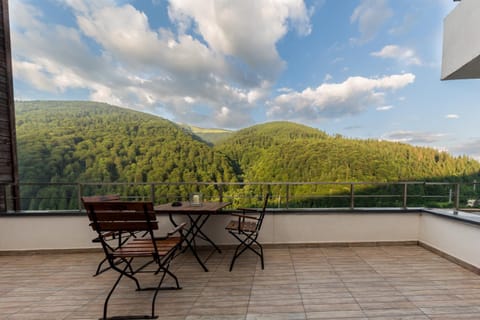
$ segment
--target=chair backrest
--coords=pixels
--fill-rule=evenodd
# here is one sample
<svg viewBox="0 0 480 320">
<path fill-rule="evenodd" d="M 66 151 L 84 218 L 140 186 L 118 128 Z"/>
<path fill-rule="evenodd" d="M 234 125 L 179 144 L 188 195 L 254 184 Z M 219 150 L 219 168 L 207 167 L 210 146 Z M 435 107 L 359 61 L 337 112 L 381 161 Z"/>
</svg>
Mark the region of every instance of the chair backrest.
<svg viewBox="0 0 480 320">
<path fill-rule="evenodd" d="M 269 199 L 271 195 L 270 193 L 266 193 L 265 198 L 264 196 L 264 201 L 262 209 L 260 213 L 259 220 L 258 218 L 256 229 L 257 233 L 259 231 L 263 222 L 263 219 L 265 215 L 267 206 L 268 204 Z"/>
<path fill-rule="evenodd" d="M 85 196 L 81 197 L 81 199 L 83 206 L 87 212 L 88 218 L 89 216 L 90 221 L 92 221 L 88 204 L 94 202 L 116 201 L 122 200 L 118 194 L 106 194 L 108 195 L 103 195 Z"/>
<path fill-rule="evenodd" d="M 81 199 L 83 203 L 88 202 L 109 201 L 116 201 L 121 200 L 120 195 L 116 194 L 106 194 L 108 195 L 103 195 L 85 196 L 81 197 Z"/>
<path fill-rule="evenodd" d="M 94 230 L 98 232 L 103 232 L 126 231 L 130 232 L 139 231 L 150 231 L 158 229 L 158 222 L 151 202 L 123 201 L 94 201 L 85 203 L 91 221 L 91 225 Z"/>
</svg>

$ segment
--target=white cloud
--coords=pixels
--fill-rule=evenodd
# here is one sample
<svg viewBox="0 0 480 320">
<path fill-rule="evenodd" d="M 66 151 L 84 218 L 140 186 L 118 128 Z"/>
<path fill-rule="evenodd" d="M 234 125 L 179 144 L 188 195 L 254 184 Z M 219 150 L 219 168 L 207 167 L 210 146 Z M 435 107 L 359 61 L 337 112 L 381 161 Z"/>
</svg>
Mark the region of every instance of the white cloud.
<svg viewBox="0 0 480 320">
<path fill-rule="evenodd" d="M 112 79 L 124 77 L 118 73 L 110 74 L 107 78 L 105 75 L 112 72 L 108 69 L 105 58 L 92 55 L 86 44 L 82 42 L 81 34 L 76 29 L 58 25 L 53 25 L 45 23 L 40 20 L 43 16 L 41 12 L 31 5 L 15 1 L 12 12 L 13 17 L 12 32 L 12 39 L 14 76 L 30 84 L 38 90 L 57 93 L 73 88 L 92 88 L 96 83 L 104 81 L 108 78 Z M 24 18 L 29 15 L 29 19 Z"/>
<path fill-rule="evenodd" d="M 439 133 L 424 132 L 406 131 L 396 131 L 385 134 L 382 138 L 384 140 L 400 142 L 412 144 L 429 144 L 437 142 L 442 140 L 445 136 L 445 134 Z"/>
<path fill-rule="evenodd" d="M 236 128 L 239 122 L 243 123 L 251 121 L 249 114 L 245 113 L 238 109 L 229 108 L 224 106 L 219 110 L 214 115 L 216 121 L 221 127 L 226 128 Z"/>
<path fill-rule="evenodd" d="M 456 114 L 449 114 L 445 116 L 445 118 L 450 119 L 456 119 L 460 118 L 460 116 Z"/>
<path fill-rule="evenodd" d="M 308 12 L 303 1 L 298 0 L 276 1 L 267 1 L 247 0 L 228 2 L 224 1 L 170 0 L 169 16 L 179 26 L 179 30 L 185 31 L 193 27 L 196 33 L 201 36 L 213 51 L 222 55 L 236 58 L 250 72 L 257 74 L 262 80 L 272 80 L 284 69 L 285 64 L 279 56 L 275 46 L 277 41 L 287 33 L 289 25 L 293 26 L 299 34 L 308 35 L 311 31 Z"/>
<path fill-rule="evenodd" d="M 380 106 L 375 109 L 378 111 L 387 111 L 393 108 L 393 106 L 389 105 L 385 106 Z"/>
<path fill-rule="evenodd" d="M 37 64 L 26 61 L 13 60 L 13 68 L 15 71 L 15 76 L 21 78 L 29 82 L 38 89 L 49 92 L 54 93 L 58 91 L 58 87 L 54 83 L 50 81 L 48 74 L 45 74 L 41 67 Z"/>
<path fill-rule="evenodd" d="M 184 98 L 185 102 L 190 103 L 188 104 L 193 104 L 195 101 L 195 99 L 189 96 L 185 96 Z"/>
<path fill-rule="evenodd" d="M 365 43 L 373 39 L 387 20 L 393 15 L 393 11 L 388 5 L 387 0 L 362 0 L 360 4 L 355 9 L 350 18 L 351 23 L 358 23 L 360 35 L 360 39 L 352 39 L 353 42 Z"/>
<path fill-rule="evenodd" d="M 293 91 L 293 89 L 284 87 L 280 88 L 278 88 L 277 91 L 281 93 L 288 93 Z"/>
<path fill-rule="evenodd" d="M 404 87 L 414 82 L 415 75 L 409 73 L 405 74 L 386 76 L 381 78 L 350 77 L 342 83 L 325 83 L 316 88 L 308 88 L 300 92 L 292 91 L 292 92 L 280 95 L 268 103 L 269 107 L 267 114 L 270 119 L 287 119 L 295 121 L 313 122 L 319 119 L 330 118 L 336 118 L 348 115 L 356 114 L 371 106 L 380 107 L 384 105 L 385 96 L 385 92 L 389 90 L 393 91 Z"/>
<path fill-rule="evenodd" d="M 421 65 L 421 61 L 418 57 L 413 49 L 402 47 L 395 45 L 388 45 L 383 47 L 380 51 L 372 52 L 371 55 L 382 58 L 388 58 L 397 60 L 404 63 L 408 65 Z"/>
<path fill-rule="evenodd" d="M 245 0 L 226 3 L 219 0 L 170 0 L 168 7 L 172 25 L 156 29 L 152 28 L 147 14 L 129 4 L 107 0 L 90 1 L 86 0 L 65 0 L 62 4 L 62 9 L 75 16 L 77 25 L 69 27 L 53 23 L 36 3 L 25 4 L 21 1 L 13 1 L 12 11 L 12 43 L 14 59 L 14 75 L 17 79 L 29 84 L 36 89 L 55 93 L 81 89 L 90 92 L 90 98 L 132 108 L 153 110 L 176 121 L 208 126 L 217 126 L 238 117 L 232 128 L 251 124 L 254 107 L 268 96 L 274 82 L 285 67 L 285 63 L 278 54 L 276 45 L 290 30 L 294 30 L 303 37 L 311 32 L 310 18 L 311 13 L 302 0 L 268 1 Z"/>
</svg>

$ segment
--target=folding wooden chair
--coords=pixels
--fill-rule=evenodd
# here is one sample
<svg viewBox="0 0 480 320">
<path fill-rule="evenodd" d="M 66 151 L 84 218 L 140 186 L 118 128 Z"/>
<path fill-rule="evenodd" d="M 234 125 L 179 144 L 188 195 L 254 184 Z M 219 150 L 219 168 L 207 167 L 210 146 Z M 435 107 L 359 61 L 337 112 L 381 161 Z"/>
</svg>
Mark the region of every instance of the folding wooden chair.
<svg viewBox="0 0 480 320">
<path fill-rule="evenodd" d="M 113 201 L 120 201 L 121 197 L 117 194 L 109 194 L 106 195 L 85 196 L 81 198 L 82 203 L 87 212 L 90 220 L 92 220 L 86 203 L 96 202 Z M 124 242 L 128 240 L 132 236 L 136 235 L 132 233 L 118 233 L 112 232 L 104 235 L 104 239 L 114 247 L 118 247 Z M 103 258 L 98 265 L 94 277 L 110 269 L 110 267 L 106 267 L 102 268 L 107 261 L 107 259 Z M 100 239 L 98 236 L 91 241 L 95 243 L 100 243 Z"/>
<path fill-rule="evenodd" d="M 229 222 L 226 227 L 227 231 L 240 242 L 236 249 L 231 262 L 229 271 L 232 271 L 236 259 L 244 252 L 248 249 L 252 251 L 261 258 L 261 266 L 264 270 L 264 262 L 263 247 L 257 240 L 262 224 L 270 195 L 268 192 L 264 199 L 263 208 L 260 210 L 248 208 L 238 208 L 242 213 L 232 213 L 232 215 L 238 218 Z M 259 216 L 252 216 L 256 213 Z M 254 248 L 255 244 L 258 248 Z"/>
<path fill-rule="evenodd" d="M 179 236 L 172 236 L 176 233 L 180 234 L 184 224 L 180 225 L 171 231 L 164 237 L 155 237 L 153 231 L 158 229 L 158 222 L 151 202 L 109 201 L 101 202 L 85 202 L 90 213 L 91 221 L 90 225 L 98 234 L 106 258 L 111 269 L 119 273 L 118 277 L 105 300 L 102 319 L 156 319 L 155 312 L 155 301 L 159 290 L 168 289 L 181 289 L 177 278 L 169 269 L 170 264 L 179 251 L 183 239 Z M 120 281 L 124 276 L 134 281 L 137 290 L 154 290 L 151 307 L 151 315 L 131 316 L 119 316 L 107 318 L 107 312 L 109 300 Z M 149 236 L 142 238 L 131 238 L 116 248 L 112 248 L 105 239 L 104 235 L 113 232 L 119 233 L 126 232 L 146 232 Z M 141 287 L 138 277 L 138 273 L 152 273 L 160 276 L 158 284 L 154 287 Z M 161 287 L 167 274 L 176 282 L 174 287 Z"/>
</svg>

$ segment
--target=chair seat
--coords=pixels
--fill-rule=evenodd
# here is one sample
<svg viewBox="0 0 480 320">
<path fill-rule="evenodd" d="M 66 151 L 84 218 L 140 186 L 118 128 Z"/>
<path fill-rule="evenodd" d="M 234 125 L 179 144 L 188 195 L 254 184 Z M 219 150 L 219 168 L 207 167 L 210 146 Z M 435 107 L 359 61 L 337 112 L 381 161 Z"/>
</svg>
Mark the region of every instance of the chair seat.
<svg viewBox="0 0 480 320">
<path fill-rule="evenodd" d="M 124 257 L 128 256 L 143 257 L 147 257 L 152 256 L 158 252 L 158 255 L 163 256 L 167 255 L 170 251 L 177 247 L 182 240 L 180 237 L 171 237 L 171 238 L 159 240 L 155 241 L 157 248 L 157 252 L 155 250 L 152 240 L 148 238 L 140 239 L 135 239 L 120 248 L 116 249 L 112 254 L 113 257 Z"/>
<path fill-rule="evenodd" d="M 227 230 L 233 230 L 231 231 L 238 230 L 245 232 L 255 232 L 257 227 L 257 223 L 255 222 L 244 221 L 240 223 L 240 227 L 238 220 L 231 220 L 226 227 Z"/>
</svg>

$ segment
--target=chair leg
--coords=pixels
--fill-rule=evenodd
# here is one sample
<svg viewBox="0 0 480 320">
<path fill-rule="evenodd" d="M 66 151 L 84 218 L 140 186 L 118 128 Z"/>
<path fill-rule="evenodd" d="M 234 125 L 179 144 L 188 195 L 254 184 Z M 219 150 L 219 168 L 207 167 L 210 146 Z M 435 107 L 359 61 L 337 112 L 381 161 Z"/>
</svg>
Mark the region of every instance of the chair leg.
<svg viewBox="0 0 480 320">
<path fill-rule="evenodd" d="M 109 269 L 109 267 L 106 268 L 102 270 L 102 267 L 105 262 L 107 262 L 107 258 L 105 258 L 98 264 L 97 269 L 94 275 L 92 276 L 96 276 L 100 274 Z"/>
<path fill-rule="evenodd" d="M 238 253 L 238 249 L 239 249 L 241 245 L 242 244 L 238 245 L 232 258 L 232 259 L 229 270 L 231 272 L 233 268 L 234 264 L 236 260 L 239 255 Z"/>
<path fill-rule="evenodd" d="M 182 289 L 179 284 L 178 279 L 173 273 L 168 270 L 168 265 L 166 266 L 160 267 L 158 271 L 154 274 L 159 274 L 160 269 L 163 269 L 163 273 L 159 282 L 155 290 L 154 294 L 152 298 L 152 308 L 151 306 L 152 314 L 152 319 L 157 318 L 159 317 L 155 315 L 155 304 L 157 296 L 159 291 L 163 289 L 163 290 L 178 289 Z M 171 276 L 175 281 L 176 283 L 176 287 L 166 287 L 162 288 L 161 286 L 167 274 Z"/>
<path fill-rule="evenodd" d="M 258 246 L 259 244 L 261 255 L 260 253 L 261 263 L 261 267 L 263 271 L 264 269 L 264 259 L 263 248 L 257 241 Z"/>
<path fill-rule="evenodd" d="M 124 272 L 120 272 L 120 274 L 110 291 L 104 303 L 103 314 L 103 318 L 100 319 L 106 320 L 107 319 L 108 303 L 110 298 L 117 286 L 121 279 L 124 275 L 126 273 L 123 273 L 127 270 L 128 266 L 127 264 L 126 266 L 123 271 Z"/>
<path fill-rule="evenodd" d="M 152 313 L 152 319 L 157 318 L 159 317 L 155 315 L 155 302 L 159 291 L 163 289 L 163 290 L 176 289 L 181 289 L 178 279 L 172 272 L 168 270 L 169 267 L 171 262 L 175 256 L 175 253 L 177 249 L 174 249 L 162 264 L 159 261 L 159 267 L 155 274 L 156 275 L 162 271 L 163 271 L 163 273 L 160 279 L 156 288 L 154 288 L 155 292 L 152 298 L 152 308 L 151 306 Z M 161 287 L 164 280 L 167 274 L 175 280 L 176 286 L 177 287 L 171 287 L 163 288 Z"/>
<path fill-rule="evenodd" d="M 231 235 L 235 237 L 240 243 L 236 248 L 236 249 L 233 255 L 229 270 L 231 272 L 233 268 L 235 262 L 238 257 L 246 250 L 246 246 L 244 242 L 236 233 L 229 231 Z"/>
<path fill-rule="evenodd" d="M 140 319 L 157 319 L 160 317 L 155 315 L 155 304 L 157 296 L 159 291 L 163 289 L 181 289 L 177 277 L 172 273 L 168 269 L 169 262 L 160 266 L 159 270 L 154 273 L 157 274 L 163 269 L 163 273 L 159 281 L 157 286 L 152 288 L 141 288 L 139 283 L 137 279 L 132 275 L 128 273 L 128 272 L 133 270 L 131 264 L 133 258 L 132 258 L 128 260 L 123 260 L 126 264 L 123 270 L 116 267 L 117 266 L 112 266 L 112 268 L 120 273 L 120 274 L 109 293 L 105 301 L 104 306 L 104 311 L 103 316 L 100 320 L 113 320 Z M 121 316 L 107 317 L 108 305 L 109 300 L 119 283 L 123 276 L 125 276 L 133 280 L 136 284 L 138 291 L 155 290 L 154 294 L 152 298 L 151 315 L 143 315 Z M 167 273 L 168 274 L 173 277 L 176 282 L 177 288 L 162 288 L 161 286 Z M 140 269 L 136 269 L 136 272 L 139 272 L 144 267 L 140 267 Z"/>
<path fill-rule="evenodd" d="M 154 316 L 155 318 L 155 306 L 156 298 L 160 289 L 166 274 L 165 272 L 164 272 L 159 282 L 152 298 L 152 303 L 151 310 L 152 320 Z"/>
<path fill-rule="evenodd" d="M 229 270 L 231 272 L 233 268 L 235 262 L 238 257 L 244 252 L 248 249 L 252 251 L 260 257 L 262 270 L 264 269 L 264 261 L 263 248 L 261 244 L 256 240 L 258 235 L 259 234 L 242 234 L 246 237 L 243 239 L 235 233 L 231 231 L 228 232 L 237 239 L 240 243 L 236 248 L 235 252 L 232 259 Z M 259 252 L 252 247 L 254 244 L 258 245 L 260 252 Z"/>
</svg>

